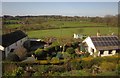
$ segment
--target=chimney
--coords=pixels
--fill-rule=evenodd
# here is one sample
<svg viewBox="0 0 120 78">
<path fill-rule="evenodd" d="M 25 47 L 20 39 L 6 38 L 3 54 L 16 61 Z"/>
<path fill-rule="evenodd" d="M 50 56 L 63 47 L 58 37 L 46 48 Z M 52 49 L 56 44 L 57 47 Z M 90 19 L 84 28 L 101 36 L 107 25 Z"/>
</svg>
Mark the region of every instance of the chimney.
<svg viewBox="0 0 120 78">
<path fill-rule="evenodd" d="M 98 38 L 100 35 L 100 31 L 98 29 L 97 36 Z"/>
</svg>

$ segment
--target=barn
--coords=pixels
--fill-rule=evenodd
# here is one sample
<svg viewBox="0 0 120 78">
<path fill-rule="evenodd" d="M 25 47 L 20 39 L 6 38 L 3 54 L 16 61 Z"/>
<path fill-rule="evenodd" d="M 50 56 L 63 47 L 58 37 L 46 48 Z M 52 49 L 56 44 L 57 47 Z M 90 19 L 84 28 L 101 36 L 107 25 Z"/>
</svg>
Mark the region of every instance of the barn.
<svg viewBox="0 0 120 78">
<path fill-rule="evenodd" d="M 114 55 L 119 52 L 120 52 L 120 46 L 119 48 L 120 44 L 120 41 L 117 36 L 91 36 L 93 37 L 88 37 L 81 43 L 83 43 L 85 48 L 90 54 L 91 55 L 92 55 L 96 53 L 97 53 L 97 56 L 102 56 L 100 57 L 105 56 L 110 56 Z"/>
<path fill-rule="evenodd" d="M 2 41 L 0 45 L 0 51 L 1 51 L 3 56 L 6 57 L 7 57 L 8 53 L 13 52 L 15 49 L 20 47 L 24 45 L 23 44 L 28 38 L 26 34 L 22 31 L 20 30 L 19 30 L 12 32 L 1 36 L 2 38 L 0 38 L 1 39 L 3 39 L 0 41 Z"/>
</svg>

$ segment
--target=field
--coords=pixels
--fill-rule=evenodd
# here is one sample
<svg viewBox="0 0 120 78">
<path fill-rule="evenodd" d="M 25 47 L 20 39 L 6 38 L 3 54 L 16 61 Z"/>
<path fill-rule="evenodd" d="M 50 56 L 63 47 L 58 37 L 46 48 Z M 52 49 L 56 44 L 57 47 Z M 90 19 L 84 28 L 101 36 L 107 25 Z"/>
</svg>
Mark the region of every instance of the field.
<svg viewBox="0 0 120 78">
<path fill-rule="evenodd" d="M 118 28 L 116 27 L 108 27 L 110 28 L 106 27 L 84 27 L 80 28 L 71 28 L 57 29 L 42 30 L 40 30 L 28 31 L 27 33 L 30 38 L 41 38 L 50 37 L 54 37 L 61 38 L 59 37 L 68 38 L 74 37 L 73 36 L 74 33 L 79 34 L 83 34 L 88 36 L 92 36 L 96 35 L 97 31 L 99 30 L 101 35 L 106 35 L 110 34 L 114 32 L 114 34 L 117 34 L 118 32 Z"/>
<path fill-rule="evenodd" d="M 97 23 L 86 21 L 50 21 L 50 20 L 42 24 L 44 26 L 50 25 L 51 26 L 58 27 L 67 28 L 74 27 L 75 29 L 75 27 L 88 26 L 106 26 L 106 24 L 102 23 Z"/>
</svg>

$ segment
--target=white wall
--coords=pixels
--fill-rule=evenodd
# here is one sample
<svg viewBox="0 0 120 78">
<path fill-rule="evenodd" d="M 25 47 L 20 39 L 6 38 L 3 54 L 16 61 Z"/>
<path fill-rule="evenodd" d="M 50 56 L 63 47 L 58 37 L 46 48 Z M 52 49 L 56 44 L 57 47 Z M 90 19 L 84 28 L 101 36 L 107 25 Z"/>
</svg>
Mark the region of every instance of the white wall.
<svg viewBox="0 0 120 78">
<path fill-rule="evenodd" d="M 116 50 L 112 50 L 112 53 L 110 54 L 109 55 L 109 51 L 104 51 L 103 55 L 102 53 L 101 56 L 101 57 L 106 56 L 111 56 L 116 54 Z M 98 56 L 100 56 L 100 51 L 99 50 Z"/>
<path fill-rule="evenodd" d="M 88 51 L 90 54 L 91 55 L 94 53 L 90 50 L 93 49 L 94 49 L 94 52 L 96 52 L 96 49 L 90 37 L 88 37 L 82 42 L 85 43 L 88 45 Z"/>
<path fill-rule="evenodd" d="M 27 37 L 26 37 L 22 39 L 13 44 L 8 47 L 5 48 L 5 52 L 6 58 L 11 49 L 15 49 L 23 45 L 23 43 L 29 38 Z M 9 47 L 9 51 L 8 49 Z M 22 42 L 21 43 L 21 41 L 22 41 Z"/>
</svg>

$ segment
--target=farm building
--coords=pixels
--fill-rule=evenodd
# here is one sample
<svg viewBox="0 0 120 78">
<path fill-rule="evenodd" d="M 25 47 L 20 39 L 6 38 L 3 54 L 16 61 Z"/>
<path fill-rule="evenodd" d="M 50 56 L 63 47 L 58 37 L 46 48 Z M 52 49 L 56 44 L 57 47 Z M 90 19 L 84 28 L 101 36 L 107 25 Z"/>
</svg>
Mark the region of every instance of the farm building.
<svg viewBox="0 0 120 78">
<path fill-rule="evenodd" d="M 2 55 L 5 57 L 7 57 L 8 53 L 12 52 L 17 48 L 21 47 L 23 44 L 28 38 L 26 34 L 20 30 L 17 30 L 17 31 L 6 34 L 1 36 L 2 37 L 1 40 L 2 38 L 2 43 L 0 45 L 0 51 L 2 51 Z"/>
<path fill-rule="evenodd" d="M 76 39 L 82 39 L 87 36 L 84 35 L 82 34 L 75 34 L 74 32 L 73 38 Z"/>
<path fill-rule="evenodd" d="M 120 51 L 120 46 L 119 48 L 120 44 L 120 41 L 117 36 L 94 36 L 92 37 L 88 37 L 82 42 L 84 45 L 86 49 L 90 54 L 91 55 L 95 54 L 96 52 L 97 54 L 97 56 L 111 56 L 115 54 Z"/>
</svg>

